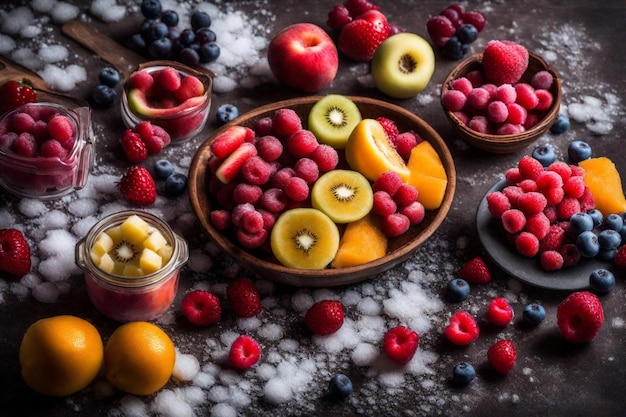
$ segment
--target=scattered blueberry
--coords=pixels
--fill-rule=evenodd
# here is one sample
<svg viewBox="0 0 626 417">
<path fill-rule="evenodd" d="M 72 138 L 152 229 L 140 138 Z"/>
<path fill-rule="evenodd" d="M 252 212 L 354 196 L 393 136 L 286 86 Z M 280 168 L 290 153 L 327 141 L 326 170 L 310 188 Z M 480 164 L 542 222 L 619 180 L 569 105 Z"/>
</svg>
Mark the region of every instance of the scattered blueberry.
<svg viewBox="0 0 626 417">
<path fill-rule="evenodd" d="M 216 116 L 219 123 L 223 125 L 231 121 L 240 115 L 237 107 L 231 104 L 223 104 L 217 108 L 216 112 Z"/>
<path fill-rule="evenodd" d="M 601 249 L 617 249 L 621 245 L 622 241 L 621 235 L 618 231 L 611 229 L 606 229 L 601 231 L 598 235 L 598 241 Z"/>
<path fill-rule="evenodd" d="M 190 47 L 185 47 L 179 51 L 178 56 L 179 61 L 190 66 L 197 66 L 200 61 L 200 56 L 198 52 L 194 48 Z"/>
<path fill-rule="evenodd" d="M 613 273 L 608 270 L 602 268 L 598 268 L 593 271 L 590 275 L 589 282 L 591 289 L 599 293 L 605 294 L 611 291 L 615 284 L 615 277 Z"/>
<path fill-rule="evenodd" d="M 458 60 L 462 58 L 466 54 L 469 49 L 469 45 L 461 42 L 456 36 L 452 36 L 446 42 L 443 47 L 442 53 L 446 57 L 453 60 Z"/>
<path fill-rule="evenodd" d="M 113 105 L 117 97 L 117 94 L 114 88 L 104 84 L 98 84 L 92 91 L 92 99 L 95 104 L 100 107 L 109 107 Z"/>
<path fill-rule="evenodd" d="M 545 310 L 543 306 L 537 303 L 530 303 L 523 308 L 522 317 L 524 321 L 532 325 L 537 325 L 541 323 L 545 318 L 546 314 Z"/>
<path fill-rule="evenodd" d="M 613 261 L 617 253 L 617 249 L 611 248 L 604 248 L 600 247 L 598 254 L 596 255 L 596 259 L 603 261 L 609 262 Z"/>
<path fill-rule="evenodd" d="M 161 13 L 162 9 L 161 2 L 158 0 L 143 0 L 141 4 L 141 12 L 145 18 L 155 19 L 159 17 Z"/>
<path fill-rule="evenodd" d="M 128 38 L 126 42 L 126 46 L 130 49 L 137 51 L 141 51 L 145 49 L 146 47 L 146 43 L 144 38 L 141 33 L 135 33 Z"/>
<path fill-rule="evenodd" d="M 583 141 L 579 140 L 574 140 L 569 144 L 568 149 L 568 156 L 572 163 L 576 163 L 591 158 L 592 154 L 592 150 L 589 144 Z"/>
<path fill-rule="evenodd" d="M 456 36 L 461 43 L 465 44 L 469 44 L 474 42 L 478 37 L 478 32 L 475 26 L 471 24 L 466 24 L 460 25 L 456 32 Z"/>
<path fill-rule="evenodd" d="M 163 37 L 165 38 L 158 39 L 149 44 L 148 51 L 151 57 L 155 59 L 167 59 L 170 57 L 172 49 L 172 42 L 170 39 Z"/>
<path fill-rule="evenodd" d="M 570 233 L 574 236 L 578 236 L 583 232 L 593 230 L 594 226 L 594 221 L 591 215 L 588 213 L 578 212 L 580 213 L 576 213 L 570 217 L 569 225 L 570 229 L 569 228 Z"/>
<path fill-rule="evenodd" d="M 349 377 L 343 374 L 338 374 L 333 376 L 330 380 L 329 385 L 329 393 L 332 398 L 337 399 L 342 399 L 348 397 L 352 392 L 352 383 Z"/>
<path fill-rule="evenodd" d="M 624 220 L 620 214 L 609 214 L 609 215 L 605 217 L 603 222 L 602 225 L 604 229 L 609 229 L 614 230 L 618 232 L 621 230 L 624 224 Z"/>
<path fill-rule="evenodd" d="M 169 28 L 164 23 L 160 22 L 155 22 L 149 26 L 147 30 L 144 35 L 147 41 L 150 42 L 163 38 L 167 37 L 169 32 Z"/>
<path fill-rule="evenodd" d="M 597 209 L 592 209 L 587 212 L 592 218 L 593 219 L 594 227 L 600 226 L 603 222 L 604 221 L 604 217 L 601 211 Z"/>
<path fill-rule="evenodd" d="M 453 278 L 448 282 L 447 287 L 447 295 L 450 300 L 454 302 L 460 302 L 465 300 L 468 298 L 470 291 L 470 287 L 469 283 L 465 280 L 461 278 Z"/>
<path fill-rule="evenodd" d="M 121 79 L 121 75 L 114 67 L 106 67 L 102 68 L 99 74 L 99 82 L 110 87 L 115 87 L 119 83 Z"/>
<path fill-rule="evenodd" d="M 214 42 L 218 39 L 214 31 L 208 28 L 202 28 L 195 32 L 195 41 L 199 43 L 199 44 L 203 44 L 207 43 Z"/>
<path fill-rule="evenodd" d="M 211 43 L 202 44 L 199 51 L 201 63 L 208 63 L 216 61 L 220 54 L 220 49 L 218 45 L 214 42 L 209 42 Z"/>
<path fill-rule="evenodd" d="M 212 22 L 210 16 L 205 12 L 199 11 L 195 11 L 191 17 L 191 26 L 192 30 L 197 31 L 201 28 L 206 28 L 210 27 Z"/>
<path fill-rule="evenodd" d="M 535 147 L 532 153 L 532 157 L 540 162 L 542 166 L 546 167 L 556 161 L 556 154 L 552 146 L 546 145 L 541 145 L 536 147 Z"/>
<path fill-rule="evenodd" d="M 474 367 L 470 363 L 464 362 L 460 362 L 453 367 L 452 375 L 453 381 L 456 384 L 463 386 L 467 385 L 475 378 L 476 374 Z"/>
<path fill-rule="evenodd" d="M 592 231 L 584 231 L 577 236 L 575 244 L 576 248 L 581 256 L 591 258 L 595 257 L 600 252 L 600 247 L 597 235 Z"/>
<path fill-rule="evenodd" d="M 173 10 L 164 10 L 160 16 L 160 20 L 169 27 L 174 27 L 178 25 L 179 21 L 179 16 L 177 12 Z"/>
<path fill-rule="evenodd" d="M 167 179 L 174 171 L 175 167 L 173 163 L 166 159 L 160 159 L 155 163 L 154 168 L 155 176 L 160 179 Z"/>
<path fill-rule="evenodd" d="M 187 186 L 187 176 L 181 173 L 173 173 L 167 177 L 165 183 L 165 192 L 168 196 L 175 197 L 183 193 Z"/>
<path fill-rule="evenodd" d="M 183 46 L 188 46 L 195 42 L 195 34 L 191 29 L 187 28 L 180 32 L 179 41 Z"/>
<path fill-rule="evenodd" d="M 556 135 L 561 134 L 567 131 L 570 127 L 570 122 L 568 116 L 564 114 L 558 114 L 556 119 L 552 126 L 550 128 L 550 132 Z"/>
</svg>

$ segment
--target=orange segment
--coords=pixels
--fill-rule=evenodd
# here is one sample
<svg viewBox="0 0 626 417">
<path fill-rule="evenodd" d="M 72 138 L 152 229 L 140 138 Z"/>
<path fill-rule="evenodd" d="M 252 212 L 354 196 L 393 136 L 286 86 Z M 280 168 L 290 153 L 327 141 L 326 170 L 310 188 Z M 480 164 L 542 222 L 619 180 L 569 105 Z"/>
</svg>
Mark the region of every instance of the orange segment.
<svg viewBox="0 0 626 417">
<path fill-rule="evenodd" d="M 447 176 L 444 165 L 436 151 L 429 142 L 423 141 L 413 148 L 407 165 L 411 173 L 419 172 L 423 174 L 446 180 Z"/>
<path fill-rule="evenodd" d="M 331 265 L 335 268 L 347 267 L 359 265 L 378 259 L 385 256 L 387 248 L 387 238 L 377 225 L 372 215 L 368 215 L 358 220 L 348 224 L 340 241 L 337 253 Z"/>
<path fill-rule="evenodd" d="M 383 128 L 379 122 L 374 119 L 363 119 L 353 130 L 345 146 L 345 153 L 346 159 L 351 168 L 359 172 L 372 181 L 375 181 L 383 172 L 391 170 L 397 172 L 404 181 L 408 180 L 410 172 L 403 159 L 397 152 L 389 140 Z"/>
<path fill-rule="evenodd" d="M 416 172 L 411 174 L 409 181 L 409 183 L 418 189 L 418 196 L 417 201 L 423 204 L 424 208 L 428 210 L 436 209 L 440 207 L 444 198 L 447 185 L 447 180 L 442 179 Z"/>
<path fill-rule="evenodd" d="M 585 170 L 584 179 L 587 186 L 594 197 L 596 208 L 601 211 L 605 217 L 611 214 L 618 214 L 626 210 L 626 199 L 624 196 L 620 175 L 612 161 L 606 157 L 599 157 L 597 158 L 591 158 L 580 162 L 577 164 Z"/>
</svg>

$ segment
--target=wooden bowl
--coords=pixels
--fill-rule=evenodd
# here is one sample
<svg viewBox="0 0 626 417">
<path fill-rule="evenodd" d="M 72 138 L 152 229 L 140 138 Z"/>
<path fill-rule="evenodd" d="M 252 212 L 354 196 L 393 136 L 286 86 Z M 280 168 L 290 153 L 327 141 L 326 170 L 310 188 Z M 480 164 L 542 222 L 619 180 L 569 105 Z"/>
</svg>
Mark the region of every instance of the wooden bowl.
<svg viewBox="0 0 626 417">
<path fill-rule="evenodd" d="M 538 123 L 530 129 L 522 133 L 510 135 L 482 134 L 470 128 L 464 123 L 452 112 L 445 110 L 446 116 L 456 131 L 466 142 L 475 147 L 489 152 L 502 154 L 515 152 L 524 148 L 533 143 L 547 131 L 554 122 L 558 114 L 562 97 L 561 81 L 557 73 L 539 56 L 529 51 L 529 65 L 520 82 L 530 83 L 531 77 L 540 70 L 547 70 L 552 74 L 554 81 L 550 91 L 553 96 L 553 102 L 551 107 L 543 112 Z M 482 52 L 470 56 L 457 65 L 447 76 L 442 85 L 441 94 L 450 88 L 451 83 L 457 78 L 461 77 L 474 70 L 482 70 Z"/>
<path fill-rule="evenodd" d="M 319 287 L 338 286 L 362 281 L 385 271 L 405 260 L 433 234 L 444 220 L 451 206 L 456 186 L 456 172 L 452 157 L 445 143 L 434 129 L 414 114 L 400 107 L 385 102 L 363 97 L 350 97 L 358 106 L 363 118 L 387 117 L 395 121 L 401 131 L 413 130 L 432 144 L 444 164 L 448 179 L 447 187 L 441 207 L 435 210 L 427 210 L 425 219 L 419 224 L 411 227 L 404 235 L 389 240 L 387 255 L 382 258 L 359 266 L 313 270 L 297 269 L 283 266 L 269 256 L 251 252 L 241 247 L 225 234 L 215 229 L 209 219 L 209 213 L 216 203 L 214 197 L 208 194 L 208 185 L 212 174 L 207 167 L 211 152 L 210 146 L 214 139 L 231 125 L 240 125 L 252 127 L 255 121 L 266 116 L 271 116 L 277 110 L 283 108 L 291 108 L 299 114 L 306 129 L 308 114 L 313 104 L 322 97 L 311 96 L 277 102 L 264 106 L 240 116 L 216 131 L 199 147 L 193 159 L 189 172 L 189 193 L 192 207 L 204 230 L 219 247 L 238 262 L 268 280 L 289 285 L 305 287 Z"/>
</svg>

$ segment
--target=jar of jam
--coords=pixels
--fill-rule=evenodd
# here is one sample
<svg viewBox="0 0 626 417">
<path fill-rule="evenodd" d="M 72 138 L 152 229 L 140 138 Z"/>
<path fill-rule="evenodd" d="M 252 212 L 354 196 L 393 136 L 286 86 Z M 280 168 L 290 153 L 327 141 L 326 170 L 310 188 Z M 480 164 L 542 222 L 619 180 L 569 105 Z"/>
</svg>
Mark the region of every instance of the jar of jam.
<svg viewBox="0 0 626 417">
<path fill-rule="evenodd" d="M 168 224 L 150 213 L 136 210 L 127 210 L 107 216 L 93 226 L 85 238 L 77 243 L 75 251 L 76 264 L 84 271 L 87 293 L 93 305 L 102 313 L 110 318 L 121 322 L 154 320 L 167 311 L 176 296 L 181 268 L 188 260 L 189 255 L 186 241 L 171 230 Z"/>
</svg>

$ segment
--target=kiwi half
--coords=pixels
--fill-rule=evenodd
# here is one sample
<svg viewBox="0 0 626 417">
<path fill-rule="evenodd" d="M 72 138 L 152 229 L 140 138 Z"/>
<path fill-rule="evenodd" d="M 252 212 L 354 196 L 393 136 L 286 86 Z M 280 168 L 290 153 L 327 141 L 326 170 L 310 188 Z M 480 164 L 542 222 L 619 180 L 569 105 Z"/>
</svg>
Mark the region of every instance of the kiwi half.
<svg viewBox="0 0 626 417">
<path fill-rule="evenodd" d="M 336 94 L 329 94 L 317 101 L 312 107 L 308 117 L 308 128 L 317 138 L 320 143 L 324 143 L 329 145 L 336 149 L 343 149 L 353 129 L 362 119 L 361 114 L 356 104 L 349 98 L 345 96 Z"/>
<path fill-rule="evenodd" d="M 330 218 L 337 223 L 349 223 L 360 219 L 369 213 L 373 205 L 373 191 L 367 178 L 357 171 L 337 169 L 328 172 L 319 177 L 313 186 L 311 193 L 311 201 L 313 207 L 324 212 Z"/>
</svg>

